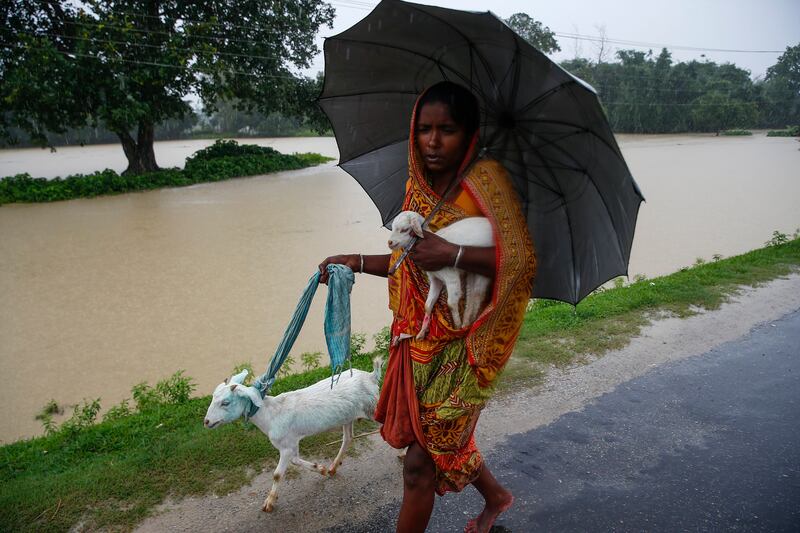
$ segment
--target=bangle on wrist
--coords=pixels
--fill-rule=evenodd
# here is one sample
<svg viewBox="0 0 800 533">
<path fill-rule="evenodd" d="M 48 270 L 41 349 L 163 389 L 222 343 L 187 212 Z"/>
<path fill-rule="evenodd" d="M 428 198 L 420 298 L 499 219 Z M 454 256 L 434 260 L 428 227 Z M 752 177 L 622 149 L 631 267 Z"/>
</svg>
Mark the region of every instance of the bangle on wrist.
<svg viewBox="0 0 800 533">
<path fill-rule="evenodd" d="M 360 268 L 359 272 L 362 273 L 364 272 L 364 258 L 362 254 L 359 254 L 360 260 Z"/>
<path fill-rule="evenodd" d="M 458 251 L 456 255 L 455 260 L 453 264 L 453 268 L 458 268 L 458 264 L 462 256 L 463 252 L 463 246 L 459 246 Z"/>
</svg>

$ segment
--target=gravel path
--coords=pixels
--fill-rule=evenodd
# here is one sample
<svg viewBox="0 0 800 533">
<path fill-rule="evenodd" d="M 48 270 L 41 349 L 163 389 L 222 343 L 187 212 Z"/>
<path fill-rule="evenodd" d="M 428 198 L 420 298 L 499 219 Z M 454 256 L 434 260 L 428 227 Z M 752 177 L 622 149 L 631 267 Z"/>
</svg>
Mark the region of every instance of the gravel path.
<svg viewBox="0 0 800 533">
<path fill-rule="evenodd" d="M 610 353 L 587 364 L 550 372 L 543 385 L 532 390 L 522 390 L 493 400 L 482 416 L 476 433 L 479 446 L 488 456 L 510 436 L 545 426 L 567 413 L 581 410 L 602 395 L 662 364 L 702 354 L 723 343 L 740 338 L 757 325 L 773 320 L 800 308 L 800 275 L 793 275 L 756 288 L 745 288 L 734 300 L 715 311 L 705 312 L 686 319 L 665 318 L 650 325 L 624 349 Z M 374 513 L 383 511 L 401 498 L 401 466 L 396 452 L 383 443 L 379 436 L 370 436 L 361 444 L 357 456 L 348 458 L 334 479 L 328 479 L 303 471 L 283 485 L 275 512 L 265 515 L 260 508 L 271 481 L 271 472 L 264 472 L 257 476 L 252 484 L 223 497 L 208 496 L 167 503 L 159 508 L 157 514 L 144 522 L 137 531 L 146 532 L 183 531 L 317 531 L 368 522 Z M 457 494 L 445 496 L 449 503 L 465 496 Z"/>
</svg>

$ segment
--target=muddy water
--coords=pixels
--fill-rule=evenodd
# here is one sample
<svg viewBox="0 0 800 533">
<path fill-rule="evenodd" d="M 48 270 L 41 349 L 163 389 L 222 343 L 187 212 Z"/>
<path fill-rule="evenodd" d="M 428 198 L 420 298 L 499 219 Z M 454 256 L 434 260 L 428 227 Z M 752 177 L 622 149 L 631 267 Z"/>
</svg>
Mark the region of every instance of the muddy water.
<svg viewBox="0 0 800 533">
<path fill-rule="evenodd" d="M 0 440 L 6 442 L 41 432 L 34 415 L 50 397 L 65 405 L 100 396 L 106 408 L 129 396 L 131 386 L 142 381 L 154 382 L 181 368 L 197 380 L 199 393 L 208 393 L 238 362 L 251 361 L 262 371 L 281 336 L 304 285 L 321 258 L 339 252 L 383 253 L 387 235 L 370 200 L 354 181 L 331 163 L 317 168 L 197 186 L 94 199 L 34 205 L 0 206 L 0 374 L 6 378 L 0 392 Z M 800 224 L 800 145 L 793 139 L 757 137 L 719 138 L 704 136 L 620 136 L 622 150 L 647 199 L 640 214 L 629 273 L 652 276 L 667 273 L 714 254 L 733 255 L 761 245 L 775 229 L 789 233 Z M 122 169 L 126 164 L 118 146 L 61 149 L 55 154 L 34 149 L 0 151 L 0 176 L 24 171 L 48 177 L 108 167 Z M 384 280 L 359 277 L 353 290 L 354 329 L 372 334 L 389 322 Z M 322 321 L 325 289 L 321 289 L 293 353 L 323 350 Z M 256 142 L 287 152 L 315 151 L 336 156 L 333 139 L 261 139 Z M 156 152 L 161 166 L 179 166 L 185 157 L 209 141 L 180 141 L 157 144 Z"/>
</svg>

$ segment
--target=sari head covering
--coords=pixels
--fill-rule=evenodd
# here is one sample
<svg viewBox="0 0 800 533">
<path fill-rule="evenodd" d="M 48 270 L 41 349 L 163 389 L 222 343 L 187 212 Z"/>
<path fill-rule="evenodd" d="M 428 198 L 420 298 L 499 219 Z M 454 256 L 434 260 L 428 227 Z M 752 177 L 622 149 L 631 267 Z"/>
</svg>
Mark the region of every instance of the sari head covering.
<svg viewBox="0 0 800 533">
<path fill-rule="evenodd" d="M 482 460 L 474 442 L 473 432 L 479 415 L 513 349 L 532 288 L 536 259 L 517 195 L 505 170 L 498 162 L 488 159 L 474 160 L 479 132 L 475 130 L 458 173 L 467 172 L 455 201 L 445 201 L 429 222 L 428 229 L 435 231 L 469 216 L 484 216 L 490 220 L 495 241 L 496 269 L 490 298 L 474 323 L 461 328 L 455 327 L 444 293 L 434 306 L 428 335 L 423 339 L 415 339 L 425 315 L 424 305 L 429 287 L 427 275 L 410 260 L 406 260 L 389 279 L 389 305 L 394 315 L 391 331 L 393 341 L 387 371 L 375 417 L 384 424 L 381 433 L 390 445 L 401 449 L 416 441 L 429 452 L 437 467 L 437 492 L 460 490 L 480 473 Z M 426 218 L 440 199 L 426 176 L 416 137 L 416 119 L 424 92 L 413 109 L 409 139 L 409 177 L 403 209 L 416 211 Z M 392 255 L 393 264 L 401 252 L 396 250 Z"/>
</svg>

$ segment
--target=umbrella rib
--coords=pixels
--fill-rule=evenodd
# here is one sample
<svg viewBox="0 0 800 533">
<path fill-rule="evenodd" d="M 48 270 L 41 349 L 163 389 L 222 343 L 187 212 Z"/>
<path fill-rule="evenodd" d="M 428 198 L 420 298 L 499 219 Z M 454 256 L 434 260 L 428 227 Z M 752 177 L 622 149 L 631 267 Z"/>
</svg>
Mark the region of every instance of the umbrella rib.
<svg viewBox="0 0 800 533">
<path fill-rule="evenodd" d="M 337 38 L 330 38 L 329 41 L 336 40 L 342 42 L 347 42 L 362 45 L 372 45 L 399 51 L 422 58 L 435 64 L 441 72 L 443 67 L 467 84 L 471 86 L 470 80 L 456 69 L 439 59 L 405 48 L 395 45 L 373 41 L 349 39 L 347 38 L 335 37 Z M 479 86 L 475 86 L 471 88 L 479 92 L 484 101 L 489 101 Z M 468 44 L 470 49 L 474 48 L 469 42 Z M 443 73 L 443 77 L 447 78 Z"/>
<path fill-rule="evenodd" d="M 455 32 L 469 45 L 471 61 L 473 57 L 472 51 L 478 57 L 493 86 L 498 87 L 497 82 L 492 73 L 489 62 L 477 51 L 471 39 L 453 24 L 450 22 L 438 16 L 426 11 L 418 9 L 428 16 L 451 28 Z M 488 102 L 486 95 L 482 93 L 484 100 Z"/>
<path fill-rule="evenodd" d="M 415 96 L 419 94 L 414 91 L 402 91 L 398 90 L 386 91 L 367 91 L 352 93 L 331 95 L 327 96 L 319 96 L 318 101 L 342 98 L 362 96 L 385 94 L 388 95 L 413 95 Z"/>
<path fill-rule="evenodd" d="M 574 294 L 576 298 L 580 291 L 580 280 L 576 280 L 576 274 L 579 270 L 576 263 L 576 256 L 571 217 L 563 191 L 559 186 L 559 196 L 562 200 L 568 228 L 568 232 L 572 259 L 572 273 Z M 520 137 L 515 137 L 515 141 L 520 138 L 527 144 L 534 154 L 547 164 L 546 160 L 541 155 L 536 147 L 531 143 L 527 137 L 524 136 Z M 552 169 L 548 165 L 547 169 L 556 185 L 558 185 L 558 181 Z"/>
<path fill-rule="evenodd" d="M 552 88 L 538 96 L 532 100 L 527 104 L 520 109 L 515 112 L 520 113 L 525 113 L 529 111 L 532 107 L 556 93 L 559 92 L 569 85 L 572 84 L 577 84 L 577 82 L 573 80 L 569 80 Z"/>
<path fill-rule="evenodd" d="M 618 248 L 619 259 L 624 263 L 624 255 L 623 251 L 624 247 L 620 239 L 620 235 L 608 203 L 601 190 L 598 186 L 590 172 L 586 169 L 584 170 L 584 174 L 592 185 L 597 193 L 598 196 L 602 201 L 608 215 L 608 218 L 614 230 L 615 235 Z M 553 143 L 552 147 L 560 152 L 575 163 L 580 164 L 566 149 Z M 588 133 L 592 133 L 589 130 Z"/>
<path fill-rule="evenodd" d="M 594 131 L 579 125 L 573 123 L 548 119 L 543 119 L 532 118 L 528 119 L 521 119 L 517 120 L 517 123 L 527 122 L 542 123 L 555 124 L 577 128 L 581 128 L 584 132 L 593 136 L 599 140 L 617 155 L 620 159 L 624 161 L 624 159 L 618 147 L 611 144 L 605 139 Z M 530 134 L 535 134 L 531 130 L 525 129 Z"/>
<path fill-rule="evenodd" d="M 519 144 L 520 139 L 526 143 L 533 154 L 542 161 L 543 166 L 551 176 L 554 185 L 558 186 L 558 180 L 549 162 L 533 144 L 525 137 L 515 136 L 514 140 L 517 145 L 519 151 L 523 151 Z M 539 182 L 533 182 L 546 190 L 563 198 L 564 196 L 563 190 L 559 187 L 557 191 L 554 187 L 549 187 Z"/>
</svg>

